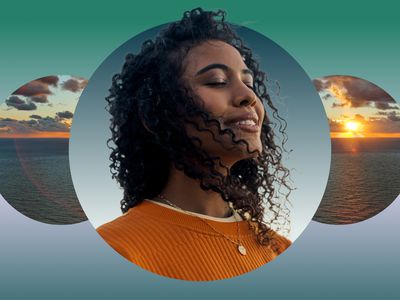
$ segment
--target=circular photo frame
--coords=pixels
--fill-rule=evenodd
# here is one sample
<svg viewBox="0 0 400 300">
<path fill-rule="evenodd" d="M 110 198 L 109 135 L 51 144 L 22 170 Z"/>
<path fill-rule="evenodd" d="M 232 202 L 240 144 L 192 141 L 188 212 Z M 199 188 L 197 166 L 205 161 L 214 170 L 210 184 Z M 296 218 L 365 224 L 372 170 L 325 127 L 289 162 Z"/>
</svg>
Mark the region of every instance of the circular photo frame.
<svg viewBox="0 0 400 300">
<path fill-rule="evenodd" d="M 329 174 L 330 154 L 329 130 L 321 101 L 310 79 L 298 63 L 282 48 L 266 37 L 250 29 L 224 22 L 222 12 L 208 12 L 198 9 L 186 13 L 181 21 L 156 27 L 139 34 L 116 49 L 95 71 L 78 104 L 75 115 L 70 146 L 71 170 L 75 188 L 83 208 L 89 220 L 107 242 L 120 254 L 133 263 L 156 274 L 178 279 L 200 281 L 217 280 L 237 276 L 258 268 L 278 256 L 301 234 L 311 220 L 321 200 Z M 185 127 L 178 124 L 192 124 Z"/>
<path fill-rule="evenodd" d="M 400 168 L 400 104 L 383 89 L 371 82 L 361 78 L 345 75 L 333 75 L 314 79 L 314 84 L 320 95 L 329 121 L 332 145 L 332 158 L 330 174 L 326 190 L 319 207 L 313 219 L 322 223 L 339 225 L 359 223 L 375 216 L 385 209 L 398 197 L 400 190 L 400 178 L 397 173 Z"/>
</svg>

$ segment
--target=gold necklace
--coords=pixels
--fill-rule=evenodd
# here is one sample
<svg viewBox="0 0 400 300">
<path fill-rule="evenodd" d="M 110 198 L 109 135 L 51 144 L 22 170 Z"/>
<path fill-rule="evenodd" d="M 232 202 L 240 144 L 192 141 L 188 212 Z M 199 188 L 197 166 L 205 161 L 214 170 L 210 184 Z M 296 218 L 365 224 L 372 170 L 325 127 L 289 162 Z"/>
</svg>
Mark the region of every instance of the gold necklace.
<svg viewBox="0 0 400 300">
<path fill-rule="evenodd" d="M 184 210 L 168 200 L 164 195 L 160 194 L 156 197 L 162 200 L 167 204 L 170 206 L 180 210 L 190 215 L 194 216 L 198 218 L 206 224 L 214 231 L 237 246 L 237 248 L 240 254 L 244 256 L 248 253 L 245 247 L 241 244 L 240 239 L 240 230 L 239 223 L 236 218 L 234 209 L 232 207 L 231 209 L 234 217 L 237 222 L 236 221 L 237 229 L 237 242 L 233 240 L 229 237 L 217 230 L 209 223 L 204 219 L 200 217 L 189 211 Z"/>
</svg>

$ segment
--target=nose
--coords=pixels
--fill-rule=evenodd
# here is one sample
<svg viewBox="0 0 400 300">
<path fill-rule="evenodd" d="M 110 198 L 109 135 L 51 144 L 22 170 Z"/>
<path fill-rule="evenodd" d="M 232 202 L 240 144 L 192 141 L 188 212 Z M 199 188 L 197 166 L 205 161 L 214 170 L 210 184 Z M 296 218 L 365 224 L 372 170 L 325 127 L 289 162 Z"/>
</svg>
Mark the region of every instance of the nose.
<svg viewBox="0 0 400 300">
<path fill-rule="evenodd" d="M 241 81 L 239 83 L 238 81 L 236 88 L 235 87 L 234 102 L 234 106 L 239 106 L 237 107 L 246 106 L 251 106 L 251 107 L 255 106 L 255 105 L 257 101 L 257 97 L 254 91 Z"/>
</svg>

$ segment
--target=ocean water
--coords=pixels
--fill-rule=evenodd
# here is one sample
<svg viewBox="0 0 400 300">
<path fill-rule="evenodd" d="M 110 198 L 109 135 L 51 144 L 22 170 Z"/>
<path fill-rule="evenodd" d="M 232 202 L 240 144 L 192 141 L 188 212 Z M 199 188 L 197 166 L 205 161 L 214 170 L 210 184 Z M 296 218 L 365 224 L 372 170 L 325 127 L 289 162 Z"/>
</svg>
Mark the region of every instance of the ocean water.
<svg viewBox="0 0 400 300">
<path fill-rule="evenodd" d="M 0 139 L 0 194 L 5 198 L 8 203 L 21 213 L 35 220 L 52 224 L 71 224 L 81 222 L 87 219 L 79 203 L 73 186 L 69 168 L 68 149 L 68 139 Z"/>
<path fill-rule="evenodd" d="M 400 193 L 400 139 L 385 139 L 359 138 L 357 139 L 332 139 L 332 155 L 331 168 L 327 186 L 321 203 L 313 219 L 322 223 L 335 224 L 349 224 L 359 222 L 367 219 L 376 215 L 390 205 Z"/>
</svg>

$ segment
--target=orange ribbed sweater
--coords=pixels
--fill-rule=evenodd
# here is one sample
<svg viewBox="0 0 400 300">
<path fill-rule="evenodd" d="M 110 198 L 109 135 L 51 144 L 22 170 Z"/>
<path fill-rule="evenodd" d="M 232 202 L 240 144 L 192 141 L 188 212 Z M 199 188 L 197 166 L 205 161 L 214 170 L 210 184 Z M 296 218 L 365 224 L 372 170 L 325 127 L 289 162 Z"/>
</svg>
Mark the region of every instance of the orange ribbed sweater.
<svg viewBox="0 0 400 300">
<path fill-rule="evenodd" d="M 165 276 L 178 279 L 198 281 L 218 280 L 237 276 L 255 269 L 271 261 L 288 247 L 292 243 L 278 234 L 274 234 L 274 246 L 263 246 L 258 243 L 254 233 L 250 228 L 247 221 L 239 221 L 240 237 L 240 242 L 247 250 L 247 255 L 243 256 L 239 253 L 235 244 L 216 232 L 198 217 L 189 215 L 148 201 L 144 201 L 120 217 L 99 227 L 97 230 L 107 243 L 128 260 L 149 271 Z M 202 219 L 217 230 L 236 242 L 237 238 L 237 222 L 220 222 L 207 219 Z"/>
</svg>

